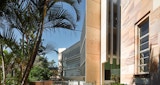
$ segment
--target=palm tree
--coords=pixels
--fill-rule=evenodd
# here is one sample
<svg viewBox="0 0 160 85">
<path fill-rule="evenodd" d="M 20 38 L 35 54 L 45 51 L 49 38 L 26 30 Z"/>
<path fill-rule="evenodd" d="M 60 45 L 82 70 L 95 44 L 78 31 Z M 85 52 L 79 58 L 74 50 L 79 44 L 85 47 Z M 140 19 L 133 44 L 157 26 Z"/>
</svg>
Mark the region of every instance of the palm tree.
<svg viewBox="0 0 160 85">
<path fill-rule="evenodd" d="M 10 70 L 7 70 L 11 68 L 9 67 L 13 65 L 11 62 L 10 64 L 11 60 L 11 55 L 13 57 L 12 53 L 10 54 L 8 54 L 6 50 L 3 48 L 7 48 L 7 46 L 11 47 L 12 50 L 13 48 L 18 50 L 19 49 L 14 40 L 14 35 L 12 30 L 7 30 L 7 31 L 4 29 L 3 28 L 4 32 L 3 30 L 2 35 L 0 35 L 0 42 L 1 40 L 0 45 L 0 55 L 1 53 L 0 57 L 2 64 L 2 70 L 3 74 L 2 72 L 3 78 L 2 82 L 3 84 L 4 85 L 6 84 L 6 79 L 7 73 L 10 73 L 8 71 Z"/>
<path fill-rule="evenodd" d="M 78 6 L 81 0 L 2 0 L 4 1 L 1 0 L 0 14 L 1 17 L 5 17 L 5 18 L 9 23 L 9 27 L 13 29 L 20 30 L 18 31 L 22 34 L 20 42 L 18 45 L 19 47 L 18 51 L 20 51 L 21 52 L 17 52 L 14 48 L 13 50 L 18 53 L 15 55 L 18 56 L 16 57 L 21 56 L 23 60 L 27 61 L 26 65 L 23 65 L 23 62 L 19 65 L 24 68 L 21 69 L 22 73 L 22 76 L 21 85 L 25 85 L 30 71 L 32 66 L 39 51 L 39 47 L 41 46 L 41 42 L 42 36 L 44 29 L 49 28 L 63 28 L 73 30 L 76 28 L 76 23 L 80 18 L 79 8 Z M 70 8 L 71 11 L 65 8 L 65 6 Z M 8 45 L 12 50 L 13 47 Z M 17 45 L 16 42 L 12 45 Z M 12 38 L 12 40 L 15 40 L 15 38 Z"/>
<path fill-rule="evenodd" d="M 2 70 L 3 74 L 2 72 L 3 76 L 3 80 L 2 81 L 3 85 L 7 85 L 5 84 L 6 80 L 6 76 L 5 67 L 5 63 L 4 65 L 5 61 L 4 59 L 3 48 L 1 44 L 1 54 L 2 58 L 1 56 L 2 64 Z"/>
</svg>

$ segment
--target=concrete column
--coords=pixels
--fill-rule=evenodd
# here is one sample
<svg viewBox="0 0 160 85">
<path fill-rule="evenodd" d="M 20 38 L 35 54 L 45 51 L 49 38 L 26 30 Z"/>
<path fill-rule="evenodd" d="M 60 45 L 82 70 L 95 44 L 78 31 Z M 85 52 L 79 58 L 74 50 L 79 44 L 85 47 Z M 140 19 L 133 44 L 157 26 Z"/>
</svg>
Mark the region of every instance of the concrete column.
<svg viewBox="0 0 160 85">
<path fill-rule="evenodd" d="M 105 74 L 105 63 L 102 63 L 101 66 L 101 85 L 105 84 L 104 83 L 104 82 L 105 78 L 104 80 Z"/>
<path fill-rule="evenodd" d="M 109 20 L 108 22 L 109 14 L 109 0 L 101 0 L 101 85 L 103 85 L 104 81 L 104 77 L 105 73 L 104 74 L 105 68 L 104 69 L 105 65 L 105 64 L 103 63 L 108 62 L 108 42 L 109 40 L 108 39 L 109 35 L 108 37 L 109 29 L 109 25 L 108 27 L 109 23 L 108 24 Z"/>
<path fill-rule="evenodd" d="M 101 2 L 101 63 L 102 63 L 106 62 L 107 58 L 106 55 L 107 57 L 107 48 L 105 47 L 108 47 L 107 44 L 108 46 L 107 41 L 108 37 L 107 36 L 107 29 L 108 31 L 107 26 L 107 10 L 106 1 L 108 0 L 101 0 L 102 4 Z"/>
</svg>

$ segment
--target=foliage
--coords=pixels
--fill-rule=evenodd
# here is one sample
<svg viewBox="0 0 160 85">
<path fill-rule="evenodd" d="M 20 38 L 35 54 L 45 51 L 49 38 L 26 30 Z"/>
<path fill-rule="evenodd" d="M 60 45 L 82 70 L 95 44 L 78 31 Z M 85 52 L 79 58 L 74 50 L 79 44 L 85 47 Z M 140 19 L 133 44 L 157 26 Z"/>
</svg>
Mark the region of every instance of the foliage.
<svg viewBox="0 0 160 85">
<path fill-rule="evenodd" d="M 121 82 L 120 81 L 120 76 L 118 75 L 113 74 L 111 77 L 111 79 L 115 81 L 117 83 Z"/>
<path fill-rule="evenodd" d="M 28 76 L 32 67 L 37 55 L 41 54 L 45 49 L 45 48 L 42 44 L 42 37 L 44 29 L 51 28 L 60 28 L 71 29 L 71 30 L 75 29 L 76 25 L 75 23 L 79 20 L 79 13 L 78 9 L 77 9 L 80 2 L 80 0 L 62 0 L 63 3 L 66 3 L 73 7 L 76 13 L 76 19 L 73 15 L 69 14 L 71 13 L 62 7 L 64 6 L 60 6 L 56 3 L 61 2 L 58 0 L 1 0 L 0 7 L 0 28 L 1 32 L 0 33 L 0 44 L 2 48 L 1 51 L 0 58 L 1 56 L 1 61 L 4 62 L 2 66 L 3 68 L 1 72 L 0 70 L 0 74 L 2 74 L 3 82 L 4 85 L 7 83 L 12 84 L 9 82 L 17 82 L 13 84 L 24 85 L 25 85 L 28 78 Z M 9 54 L 10 55 L 2 55 L 5 54 L 4 50 L 6 49 L 10 49 Z M 17 38 L 14 32 L 15 30 L 19 32 L 21 34 L 17 36 L 21 38 Z M 14 75 L 11 74 L 14 73 Z M 38 69 L 40 68 L 35 68 Z"/>
<path fill-rule="evenodd" d="M 47 68 L 43 68 L 35 66 L 34 66 L 31 71 L 29 77 L 29 81 L 36 81 L 45 80 L 49 80 L 51 75 L 51 73 L 49 69 Z"/>
<path fill-rule="evenodd" d="M 114 80 L 114 83 L 111 83 L 111 85 L 122 85 L 124 84 L 120 84 L 120 76 L 119 75 L 115 75 L 115 74 L 111 76 L 111 79 Z"/>
<path fill-rule="evenodd" d="M 53 67 L 51 68 L 57 68 L 55 67 L 54 66 L 55 63 L 51 63 L 52 62 L 55 60 L 53 60 L 50 62 L 45 58 L 41 56 L 37 56 L 36 60 L 35 60 L 33 68 L 31 70 L 29 77 L 29 81 L 36 81 L 45 80 L 49 80 L 52 75 L 54 75 L 50 69 L 49 70 L 50 64 L 52 64 Z"/>
</svg>

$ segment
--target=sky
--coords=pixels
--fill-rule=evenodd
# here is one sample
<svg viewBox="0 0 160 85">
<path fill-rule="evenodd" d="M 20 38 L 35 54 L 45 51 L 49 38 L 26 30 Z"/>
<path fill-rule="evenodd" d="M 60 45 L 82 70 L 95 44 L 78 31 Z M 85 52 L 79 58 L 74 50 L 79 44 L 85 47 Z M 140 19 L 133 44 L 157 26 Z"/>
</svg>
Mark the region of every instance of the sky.
<svg viewBox="0 0 160 85">
<path fill-rule="evenodd" d="M 87 0 L 81 0 L 82 2 L 81 1 L 79 9 L 80 11 L 80 20 L 76 23 L 76 27 L 75 30 L 71 30 L 59 28 L 56 28 L 52 30 L 44 30 L 42 38 L 43 40 L 43 44 L 45 47 L 48 43 L 50 47 L 51 46 L 54 47 L 55 50 L 58 50 L 58 48 L 67 48 L 71 46 L 80 40 L 82 28 L 84 23 L 85 11 L 85 1 Z M 57 63 L 55 63 L 57 67 L 58 65 L 58 56 L 56 52 L 50 51 L 52 52 L 47 53 L 45 56 L 48 60 L 49 61 L 53 60 Z M 16 39 L 18 39 L 15 41 L 20 41 L 18 40 L 22 37 L 21 36 L 20 32 L 15 29 L 14 31 L 16 35 Z M 5 28 L 8 28 L 6 24 L 7 24 L 7 21 L 2 18 L 0 18 L 0 19 L 2 22 L 0 24 L 1 26 L 3 22 L 4 24 L 5 22 Z M 73 8 L 64 5 L 64 9 L 66 9 L 70 11 L 71 13 L 73 9 Z M 75 15 L 74 11 L 72 15 Z M 1 33 L 3 31 L 1 30 L 0 30 Z"/>
<path fill-rule="evenodd" d="M 81 0 L 83 1 L 80 4 L 80 9 L 78 9 L 82 12 L 80 12 L 81 14 L 80 21 L 79 21 L 76 23 L 77 27 L 76 25 L 76 30 L 70 30 L 59 28 L 52 30 L 45 30 L 42 37 L 44 40 L 43 44 L 46 45 L 48 44 L 52 46 L 57 50 L 59 49 L 57 48 L 67 48 L 71 46 L 80 40 L 82 28 L 83 27 L 85 12 L 85 0 Z M 50 52 L 45 55 L 45 56 L 48 60 L 49 61 L 53 60 L 53 58 L 56 63 L 56 66 L 58 66 L 58 55 L 54 52 Z"/>
</svg>

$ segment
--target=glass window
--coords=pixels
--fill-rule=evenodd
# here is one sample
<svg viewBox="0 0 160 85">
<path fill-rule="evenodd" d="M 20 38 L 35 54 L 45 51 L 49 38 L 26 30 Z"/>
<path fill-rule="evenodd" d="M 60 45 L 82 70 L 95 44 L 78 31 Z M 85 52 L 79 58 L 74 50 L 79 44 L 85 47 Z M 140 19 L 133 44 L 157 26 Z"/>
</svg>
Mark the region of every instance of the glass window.
<svg viewBox="0 0 160 85">
<path fill-rule="evenodd" d="M 139 26 L 140 29 L 141 27 L 140 32 L 140 37 L 141 37 L 148 33 L 149 31 L 148 27 L 149 29 L 149 24 L 148 19 L 147 21 Z"/>
<path fill-rule="evenodd" d="M 150 43 L 147 42 L 145 43 L 140 45 L 140 49 L 141 51 L 148 48 L 148 44 Z"/>
<path fill-rule="evenodd" d="M 141 45 L 142 44 L 148 41 L 149 37 L 150 36 L 147 36 L 143 38 L 140 40 Z"/>
<path fill-rule="evenodd" d="M 141 53 L 140 54 L 140 58 L 144 58 L 149 56 L 149 50 L 146 51 Z"/>
<path fill-rule="evenodd" d="M 140 52 L 139 57 L 140 57 L 139 60 L 140 58 L 139 62 L 138 67 L 139 65 L 140 72 L 146 72 L 150 71 L 148 70 L 149 56 L 149 19 L 148 19 L 143 22 L 138 26 L 139 30 L 139 34 L 140 32 L 139 37 L 139 54 Z"/>
</svg>

